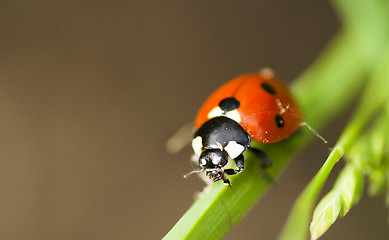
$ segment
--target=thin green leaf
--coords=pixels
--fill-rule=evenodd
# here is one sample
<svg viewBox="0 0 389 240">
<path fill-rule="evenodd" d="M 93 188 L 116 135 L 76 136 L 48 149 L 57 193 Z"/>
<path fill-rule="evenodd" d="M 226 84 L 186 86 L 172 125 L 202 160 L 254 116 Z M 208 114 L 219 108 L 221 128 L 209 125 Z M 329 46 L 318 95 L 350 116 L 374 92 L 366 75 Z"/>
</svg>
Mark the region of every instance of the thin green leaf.
<svg viewBox="0 0 389 240">
<path fill-rule="evenodd" d="M 369 185 L 368 192 L 370 196 L 376 196 L 380 193 L 381 193 L 385 186 L 386 182 L 386 176 L 387 166 L 380 166 L 382 167 L 378 167 L 372 170 L 369 176 Z"/>
<path fill-rule="evenodd" d="M 370 134 L 364 134 L 358 138 L 349 150 L 346 155 L 346 159 L 353 164 L 356 168 L 360 169 L 366 173 L 364 174 L 366 174 L 372 171 L 371 161 L 370 161 L 372 158 L 372 154 L 370 141 L 371 141 Z"/>
<path fill-rule="evenodd" d="M 335 187 L 340 193 L 342 201 L 342 205 L 341 216 L 343 217 L 348 213 L 352 206 L 359 202 L 363 191 L 364 182 L 363 173 L 359 170 L 355 168 L 352 164 L 347 164 L 345 168 L 342 171 L 339 177 L 339 181 L 335 185 Z"/>
<path fill-rule="evenodd" d="M 316 240 L 325 233 L 328 229 L 336 220 L 340 216 L 345 216 L 353 205 L 358 202 L 361 196 L 363 188 L 363 176 L 362 172 L 356 169 L 352 164 L 348 164 L 342 171 L 337 180 L 333 189 L 320 201 L 318 205 L 314 211 L 313 218 L 310 228 L 311 232 L 311 239 Z"/>
<path fill-rule="evenodd" d="M 323 233 L 327 231 L 329 227 L 333 224 L 340 214 L 341 208 L 342 203 L 340 195 L 336 192 L 330 192 L 322 199 L 317 207 L 314 212 L 314 216 L 310 226 L 311 232 L 311 239 L 315 240 L 319 238 Z"/>
<path fill-rule="evenodd" d="M 365 159 L 366 163 L 361 164 L 357 162 L 352 160 L 352 161 L 355 166 L 368 164 L 372 166 L 381 166 L 383 158 L 387 152 L 386 147 L 388 143 L 389 123 L 387 120 L 388 115 L 384 110 L 372 123 L 370 128 L 366 130 L 363 135 L 358 136 L 358 139 L 354 143 L 347 154 L 347 157 L 351 159 L 359 156 L 357 155 L 362 155 Z"/>
</svg>

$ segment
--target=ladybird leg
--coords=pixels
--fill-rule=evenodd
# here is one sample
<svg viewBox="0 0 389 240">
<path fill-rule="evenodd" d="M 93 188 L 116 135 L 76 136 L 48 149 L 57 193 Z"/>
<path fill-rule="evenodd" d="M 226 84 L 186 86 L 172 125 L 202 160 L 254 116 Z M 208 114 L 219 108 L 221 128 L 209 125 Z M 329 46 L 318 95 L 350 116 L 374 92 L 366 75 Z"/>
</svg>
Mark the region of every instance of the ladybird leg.
<svg viewBox="0 0 389 240">
<path fill-rule="evenodd" d="M 213 182 L 218 182 L 216 181 L 222 180 L 222 177 L 220 176 L 218 176 L 212 179 Z"/>
<path fill-rule="evenodd" d="M 270 158 L 261 150 L 256 148 L 250 148 L 252 147 L 248 148 L 261 162 L 262 163 L 262 167 L 265 168 L 270 167 L 272 164 L 272 162 Z"/>
<path fill-rule="evenodd" d="M 220 180 L 223 180 L 223 183 L 229 186 L 230 187 L 232 187 L 230 183 L 229 179 L 225 178 L 222 178 L 224 177 L 220 175 L 212 179 L 213 182 L 216 182 Z"/>
<path fill-rule="evenodd" d="M 224 182 L 224 178 L 223 176 L 220 172 L 220 169 L 216 170 L 215 170 L 207 172 L 206 175 L 211 179 L 212 179 L 213 182 L 218 182 L 216 181 L 223 180 Z"/>
<path fill-rule="evenodd" d="M 224 172 L 228 175 L 233 175 L 241 172 L 244 168 L 245 167 L 244 158 L 243 154 L 240 154 L 239 156 L 234 159 L 236 165 L 238 169 L 237 170 L 233 169 L 225 169 Z"/>
<path fill-rule="evenodd" d="M 176 131 L 173 136 L 170 137 L 166 143 L 165 147 L 168 153 L 175 154 L 184 149 L 188 144 L 189 146 L 193 138 L 193 127 L 194 123 L 193 122 L 189 122 L 184 125 Z"/>
<path fill-rule="evenodd" d="M 262 150 L 255 148 L 247 148 L 261 161 L 262 165 L 259 170 L 259 172 L 262 177 L 265 181 L 269 183 L 273 183 L 274 181 L 272 177 L 270 176 L 266 170 L 266 168 L 270 167 L 272 165 L 272 161 L 270 159 Z"/>
<path fill-rule="evenodd" d="M 230 182 L 229 179 L 225 178 L 223 179 L 223 183 L 229 186 L 229 187 L 233 187 L 232 186 Z"/>
<path fill-rule="evenodd" d="M 226 175 L 225 171 L 221 169 L 220 170 L 222 171 L 220 171 L 218 176 L 212 180 L 214 181 L 212 182 L 220 181 L 218 180 L 223 180 L 223 182 L 224 184 L 230 186 L 228 187 L 232 187 L 230 182 Z"/>
</svg>

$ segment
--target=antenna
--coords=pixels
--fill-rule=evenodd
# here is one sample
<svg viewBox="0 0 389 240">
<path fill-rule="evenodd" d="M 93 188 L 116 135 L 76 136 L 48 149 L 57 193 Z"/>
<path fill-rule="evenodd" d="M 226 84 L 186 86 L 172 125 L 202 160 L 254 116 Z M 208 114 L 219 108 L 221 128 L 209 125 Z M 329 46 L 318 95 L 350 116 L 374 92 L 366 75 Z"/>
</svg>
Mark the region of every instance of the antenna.
<svg viewBox="0 0 389 240">
<path fill-rule="evenodd" d="M 300 125 L 303 126 L 305 126 L 315 135 L 325 143 L 323 144 L 327 144 L 328 143 L 326 139 L 322 136 L 315 130 L 306 122 L 304 122 Z"/>
<path fill-rule="evenodd" d="M 198 173 L 204 170 L 201 169 L 199 170 L 194 170 L 184 175 L 183 177 L 186 179 L 190 176 L 195 173 Z"/>
</svg>

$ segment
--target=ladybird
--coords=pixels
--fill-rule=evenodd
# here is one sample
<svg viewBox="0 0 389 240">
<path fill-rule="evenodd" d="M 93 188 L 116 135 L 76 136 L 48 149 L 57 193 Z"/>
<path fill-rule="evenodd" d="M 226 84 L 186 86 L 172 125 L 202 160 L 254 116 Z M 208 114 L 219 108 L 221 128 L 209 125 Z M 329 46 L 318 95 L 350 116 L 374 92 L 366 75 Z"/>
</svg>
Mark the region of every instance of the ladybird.
<svg viewBox="0 0 389 240">
<path fill-rule="evenodd" d="M 243 154 L 246 150 L 250 150 L 263 161 L 265 165 L 271 165 L 270 161 L 261 150 L 251 147 L 250 142 L 254 140 L 261 143 L 273 143 L 281 141 L 289 136 L 304 124 L 302 112 L 287 87 L 274 77 L 271 70 L 266 69 L 259 73 L 242 75 L 226 83 L 220 87 L 207 99 L 198 112 L 194 124 L 195 133 L 192 142 L 194 153 L 193 159 L 199 170 L 193 171 L 187 175 L 197 172 L 205 172 L 205 176 L 214 182 L 221 180 L 227 185 L 231 186 L 227 176 L 239 173 L 244 170 L 244 158 Z M 225 168 L 229 161 L 234 161 L 237 169 Z"/>
</svg>

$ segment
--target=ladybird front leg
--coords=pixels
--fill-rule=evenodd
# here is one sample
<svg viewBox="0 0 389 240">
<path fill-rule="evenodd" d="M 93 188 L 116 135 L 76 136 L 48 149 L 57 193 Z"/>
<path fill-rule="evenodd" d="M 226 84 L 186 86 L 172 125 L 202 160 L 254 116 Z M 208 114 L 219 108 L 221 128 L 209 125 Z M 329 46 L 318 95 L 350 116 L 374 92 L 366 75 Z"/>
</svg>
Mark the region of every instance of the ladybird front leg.
<svg viewBox="0 0 389 240">
<path fill-rule="evenodd" d="M 219 175 L 219 176 L 212 179 L 213 182 L 216 182 L 220 180 L 224 180 L 223 181 L 224 184 L 230 186 L 228 187 L 232 187 L 230 183 L 229 179 L 228 179 L 224 177 Z"/>
<path fill-rule="evenodd" d="M 241 170 L 242 172 L 245 166 L 243 153 L 242 155 L 241 153 L 239 156 L 234 159 L 236 165 L 238 169 L 237 170 L 233 169 L 225 169 L 224 172 L 228 175 L 234 175 L 241 172 Z"/>
<path fill-rule="evenodd" d="M 224 184 L 230 186 L 228 187 L 232 187 L 231 183 L 230 183 L 229 179 L 225 178 L 224 177 L 223 182 Z"/>
<path fill-rule="evenodd" d="M 217 182 L 218 181 L 223 180 L 224 183 L 230 185 L 230 183 L 228 179 L 226 177 L 222 169 L 218 168 L 219 169 L 214 169 L 210 171 L 206 172 L 206 174 L 213 182 Z"/>
<path fill-rule="evenodd" d="M 249 150 L 261 161 L 262 165 L 260 168 L 260 174 L 264 180 L 265 179 L 268 183 L 270 183 L 274 182 L 273 178 L 270 176 L 266 170 L 266 168 L 270 167 L 272 165 L 272 161 L 271 160 L 262 150 L 255 148 L 250 147 Z"/>
</svg>

